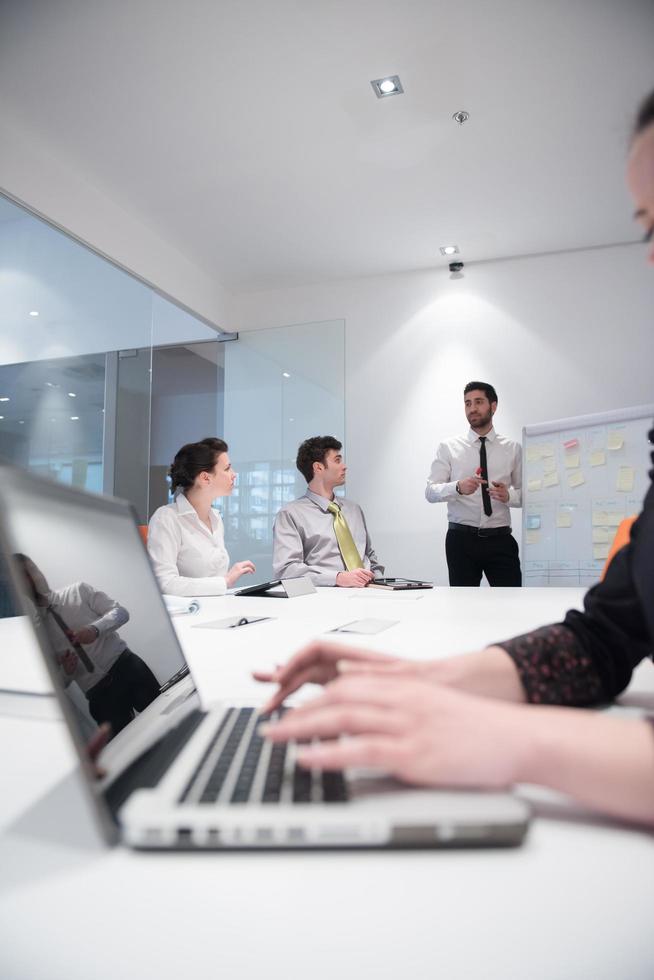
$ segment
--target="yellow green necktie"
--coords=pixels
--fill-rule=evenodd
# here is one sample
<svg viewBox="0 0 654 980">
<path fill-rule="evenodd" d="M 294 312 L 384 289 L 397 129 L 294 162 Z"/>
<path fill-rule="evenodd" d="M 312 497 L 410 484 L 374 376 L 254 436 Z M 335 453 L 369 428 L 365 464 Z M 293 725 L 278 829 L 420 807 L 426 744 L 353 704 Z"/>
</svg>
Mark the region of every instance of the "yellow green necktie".
<svg viewBox="0 0 654 980">
<path fill-rule="evenodd" d="M 329 502 L 327 508 L 334 515 L 333 525 L 337 541 L 347 572 L 364 566 L 359 554 L 348 525 L 342 514 L 340 507 L 334 502 Z"/>
</svg>

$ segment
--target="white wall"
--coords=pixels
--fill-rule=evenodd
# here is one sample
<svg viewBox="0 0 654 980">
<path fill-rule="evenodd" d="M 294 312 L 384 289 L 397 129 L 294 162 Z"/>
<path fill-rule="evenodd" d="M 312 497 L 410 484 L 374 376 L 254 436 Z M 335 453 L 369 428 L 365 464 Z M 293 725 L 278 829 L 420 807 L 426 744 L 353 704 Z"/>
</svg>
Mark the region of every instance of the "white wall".
<svg viewBox="0 0 654 980">
<path fill-rule="evenodd" d="M 444 556 L 445 506 L 426 504 L 423 490 L 438 440 L 467 428 L 462 407 L 462 388 L 469 379 L 490 380 L 500 394 L 496 429 L 519 441 L 523 425 L 562 417 L 651 402 L 654 396 L 652 365 L 654 361 L 654 276 L 645 263 L 645 252 L 636 245 L 609 248 L 467 266 L 464 279 L 452 281 L 442 269 L 234 297 L 230 320 L 233 329 L 240 330 L 339 318 L 346 320 L 346 447 L 349 467 L 348 494 L 363 505 L 376 549 L 391 574 L 426 576 L 443 585 L 448 580 Z"/>
</svg>

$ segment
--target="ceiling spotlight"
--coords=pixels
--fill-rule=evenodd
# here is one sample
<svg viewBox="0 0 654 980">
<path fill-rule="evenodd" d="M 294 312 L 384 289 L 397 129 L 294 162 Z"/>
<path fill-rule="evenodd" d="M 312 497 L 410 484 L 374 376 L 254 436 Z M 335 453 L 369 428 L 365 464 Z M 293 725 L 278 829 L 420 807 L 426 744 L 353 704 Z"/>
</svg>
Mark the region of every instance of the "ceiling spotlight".
<svg viewBox="0 0 654 980">
<path fill-rule="evenodd" d="M 448 245 L 446 246 L 440 247 L 440 251 L 442 255 L 446 256 L 460 253 L 459 252 L 459 248 L 455 245 Z"/>
<path fill-rule="evenodd" d="M 72 416 L 71 415 L 70 420 L 74 421 L 79 420 L 79 416 Z"/>
<path fill-rule="evenodd" d="M 3 420 L 4 418 L 5 417 L 0 415 L 0 420 Z"/>
<path fill-rule="evenodd" d="M 25 424 L 25 421 L 23 420 L 18 420 L 18 424 Z"/>
<path fill-rule="evenodd" d="M 39 315 L 39 311 L 30 311 L 29 314 L 32 317 L 38 317 Z"/>
<path fill-rule="evenodd" d="M 377 98 L 383 98 L 394 95 L 401 94 L 405 92 L 398 75 L 393 75 L 370 81 Z"/>
<path fill-rule="evenodd" d="M 454 121 L 458 123 L 459 125 L 463 125 L 469 118 L 469 113 L 465 110 L 459 110 L 454 113 L 452 117 Z"/>
<path fill-rule="evenodd" d="M 2 396 L 4 397 L 0 397 L 0 402 L 7 402 L 11 399 L 7 396 Z"/>
<path fill-rule="evenodd" d="M 72 398 L 74 398 L 76 397 L 76 393 L 72 392 L 68 392 L 68 396 Z"/>
<path fill-rule="evenodd" d="M 289 373 L 285 371 L 281 373 L 284 378 L 290 378 L 290 373 Z"/>
</svg>

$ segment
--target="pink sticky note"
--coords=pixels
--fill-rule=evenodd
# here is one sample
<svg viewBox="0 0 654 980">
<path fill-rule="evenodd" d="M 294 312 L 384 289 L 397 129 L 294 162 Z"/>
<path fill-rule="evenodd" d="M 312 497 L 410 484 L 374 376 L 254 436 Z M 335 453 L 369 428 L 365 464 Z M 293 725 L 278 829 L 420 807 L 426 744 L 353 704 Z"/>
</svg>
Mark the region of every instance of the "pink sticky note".
<svg viewBox="0 0 654 980">
<path fill-rule="evenodd" d="M 575 438 L 567 441 L 563 443 L 564 449 L 567 451 L 575 449 L 579 446 L 579 440 Z"/>
</svg>

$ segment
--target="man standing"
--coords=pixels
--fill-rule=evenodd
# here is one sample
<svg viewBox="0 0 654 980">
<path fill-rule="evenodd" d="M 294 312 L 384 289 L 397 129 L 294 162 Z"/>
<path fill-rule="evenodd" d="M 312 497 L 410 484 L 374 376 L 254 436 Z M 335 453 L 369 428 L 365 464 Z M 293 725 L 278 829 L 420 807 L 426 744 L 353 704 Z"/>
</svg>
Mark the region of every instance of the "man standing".
<svg viewBox="0 0 654 980">
<path fill-rule="evenodd" d="M 273 573 L 276 578 L 291 578 L 308 575 L 316 586 L 365 587 L 374 577 L 383 576 L 384 569 L 378 562 L 372 547 L 361 508 L 351 501 L 343 498 L 335 499 L 334 488 L 345 483 L 346 467 L 341 453 L 342 443 L 330 436 L 308 438 L 299 446 L 296 465 L 307 481 L 308 487 L 305 495 L 282 508 L 276 516 L 273 529 Z"/>
<path fill-rule="evenodd" d="M 446 553 L 450 586 L 479 586 L 484 573 L 491 586 L 521 586 L 521 573 L 517 543 L 512 535 L 509 507 L 521 505 L 521 446 L 495 433 L 493 419 L 499 401 L 494 387 L 486 382 L 472 381 L 464 388 L 464 409 L 470 428 L 467 434 L 455 437 L 439 445 L 424 495 L 430 503 L 448 502 L 448 530 L 446 538 Z"/>
</svg>

